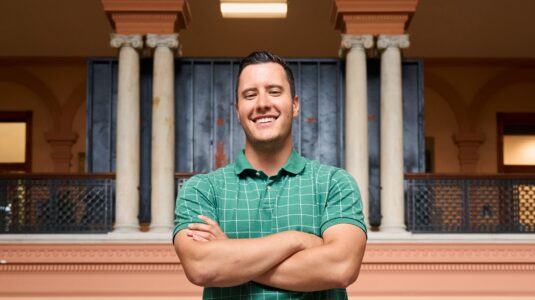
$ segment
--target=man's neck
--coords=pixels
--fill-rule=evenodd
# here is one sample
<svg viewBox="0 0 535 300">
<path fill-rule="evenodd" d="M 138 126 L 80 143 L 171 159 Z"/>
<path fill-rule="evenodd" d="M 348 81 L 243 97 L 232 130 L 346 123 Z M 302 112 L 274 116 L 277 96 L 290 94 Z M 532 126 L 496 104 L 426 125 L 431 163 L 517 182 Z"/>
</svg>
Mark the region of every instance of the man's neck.
<svg viewBox="0 0 535 300">
<path fill-rule="evenodd" d="M 285 145 L 281 147 L 276 147 L 264 148 L 256 147 L 246 142 L 245 151 L 245 155 L 249 163 L 257 170 L 263 171 L 266 175 L 271 176 L 275 175 L 284 165 L 286 163 L 292 152 L 292 145 L 291 141 Z"/>
</svg>

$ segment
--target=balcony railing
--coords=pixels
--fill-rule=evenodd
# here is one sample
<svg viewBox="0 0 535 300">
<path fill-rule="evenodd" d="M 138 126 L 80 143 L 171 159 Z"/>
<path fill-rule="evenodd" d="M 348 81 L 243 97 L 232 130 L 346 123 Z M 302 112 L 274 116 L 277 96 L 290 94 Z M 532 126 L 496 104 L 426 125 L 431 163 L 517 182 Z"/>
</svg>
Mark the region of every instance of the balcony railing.
<svg viewBox="0 0 535 300">
<path fill-rule="evenodd" d="M 417 233 L 535 233 L 535 174 L 526 175 L 522 174 L 508 175 L 468 175 L 406 174 L 405 178 L 406 190 L 406 218 L 409 231 Z"/>
<path fill-rule="evenodd" d="M 114 174 L 11 174 L 0 176 L 0 233 L 97 233 L 108 232 L 112 230 L 112 224 L 115 182 Z"/>
<path fill-rule="evenodd" d="M 20 233 L 104 233 L 112 231 L 115 207 L 115 174 L 109 173 L 81 174 L 50 174 L 0 174 L 0 234 L 5 233 L 15 234 Z M 175 173 L 176 186 L 179 188 L 193 174 Z"/>
<path fill-rule="evenodd" d="M 417 233 L 535 233 L 535 175 L 468 175 L 406 174 L 406 218 L 409 231 Z M 115 206 L 115 174 L 10 174 L 0 176 L 0 233 L 103 233 L 112 231 Z M 175 174 L 178 189 L 193 174 Z"/>
</svg>

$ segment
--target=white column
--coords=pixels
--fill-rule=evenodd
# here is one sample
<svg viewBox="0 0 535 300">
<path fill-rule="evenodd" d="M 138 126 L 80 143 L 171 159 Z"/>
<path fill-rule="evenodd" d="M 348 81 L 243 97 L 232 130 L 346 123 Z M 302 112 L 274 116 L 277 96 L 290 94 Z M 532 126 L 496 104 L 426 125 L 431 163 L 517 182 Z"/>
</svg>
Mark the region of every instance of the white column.
<svg viewBox="0 0 535 300">
<path fill-rule="evenodd" d="M 119 59 L 117 109 L 116 148 L 116 211 L 114 232 L 134 232 L 139 231 L 139 222 L 138 218 L 139 210 L 140 152 L 140 89 L 139 54 L 137 50 L 142 48 L 143 43 L 141 35 L 126 35 L 112 34 L 111 41 L 111 47 L 120 48 Z"/>
<path fill-rule="evenodd" d="M 348 49 L 346 57 L 345 110 L 345 168 L 356 180 L 360 190 L 363 205 L 363 209 L 366 225 L 369 226 L 369 162 L 368 139 L 367 77 L 366 54 L 366 49 L 373 47 L 373 35 L 353 35 L 343 34 L 341 48 Z"/>
<path fill-rule="evenodd" d="M 403 126 L 402 93 L 401 56 L 400 48 L 405 48 L 409 46 L 408 35 L 397 35 L 393 36 L 379 35 L 377 43 L 378 48 L 383 50 L 381 56 L 381 69 L 380 126 L 380 146 L 381 150 L 380 157 L 381 168 L 380 172 L 381 188 L 381 231 L 392 232 L 405 232 L 404 211 L 404 175 L 403 152 Z"/>
<path fill-rule="evenodd" d="M 149 34 L 147 38 L 147 45 L 154 49 L 153 93 L 152 106 L 152 130 L 151 153 L 151 221 L 150 230 L 156 232 L 169 232 L 173 229 L 175 194 L 176 188 L 174 183 L 175 161 L 175 131 L 174 102 L 174 53 L 172 49 L 178 47 L 178 34 L 159 35 Z"/>
</svg>

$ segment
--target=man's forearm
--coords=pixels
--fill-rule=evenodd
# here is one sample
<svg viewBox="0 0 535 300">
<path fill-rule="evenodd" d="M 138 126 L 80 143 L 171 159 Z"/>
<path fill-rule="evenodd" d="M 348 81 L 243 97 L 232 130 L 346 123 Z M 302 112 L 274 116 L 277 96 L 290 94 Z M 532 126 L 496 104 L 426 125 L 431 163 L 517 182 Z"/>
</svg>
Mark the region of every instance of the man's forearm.
<svg viewBox="0 0 535 300">
<path fill-rule="evenodd" d="M 283 232 L 261 238 L 249 239 L 234 239 L 216 240 L 208 242 L 197 242 L 186 236 L 185 230 L 177 233 L 175 247 L 180 258 L 187 276 L 193 283 L 204 286 L 215 286 L 220 287 L 237 285 L 250 281 L 271 269 L 293 254 L 314 245 L 315 241 L 318 237 L 299 232 Z"/>
<path fill-rule="evenodd" d="M 362 233 L 361 238 L 338 241 L 328 242 L 321 246 L 304 250 L 296 253 L 265 273 L 254 279 L 253 281 L 266 285 L 283 289 L 297 291 L 315 291 L 336 288 L 344 288 L 354 282 L 358 276 L 361 263 L 365 248 L 365 237 Z"/>
</svg>

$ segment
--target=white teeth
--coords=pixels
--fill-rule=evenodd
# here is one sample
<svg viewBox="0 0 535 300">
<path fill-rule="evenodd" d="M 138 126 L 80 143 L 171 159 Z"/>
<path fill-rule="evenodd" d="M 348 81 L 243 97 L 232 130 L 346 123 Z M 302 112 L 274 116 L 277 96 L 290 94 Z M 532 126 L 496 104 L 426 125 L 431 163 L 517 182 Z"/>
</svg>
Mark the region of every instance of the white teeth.
<svg viewBox="0 0 535 300">
<path fill-rule="evenodd" d="M 257 120 L 256 119 L 256 123 L 266 123 L 271 121 L 275 119 L 276 118 L 270 117 L 264 117 L 266 118 L 261 118 Z"/>
</svg>

